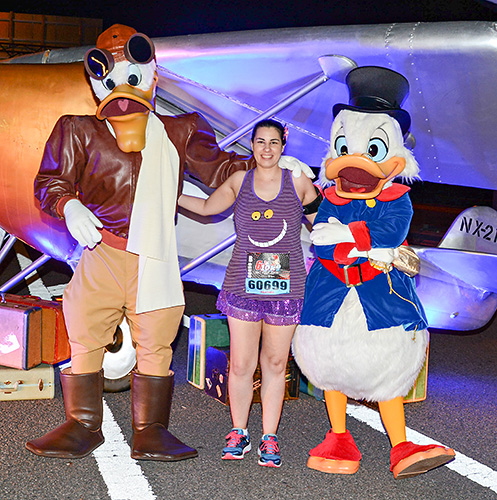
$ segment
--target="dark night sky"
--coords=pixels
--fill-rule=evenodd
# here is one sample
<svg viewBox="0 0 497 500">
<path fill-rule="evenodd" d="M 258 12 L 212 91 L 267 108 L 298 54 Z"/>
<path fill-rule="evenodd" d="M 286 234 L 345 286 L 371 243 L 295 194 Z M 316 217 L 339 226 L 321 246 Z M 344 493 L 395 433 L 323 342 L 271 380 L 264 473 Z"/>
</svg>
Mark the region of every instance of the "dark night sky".
<svg viewBox="0 0 497 500">
<path fill-rule="evenodd" d="M 0 11 L 7 12 L 60 15 L 103 19 L 105 29 L 115 23 L 128 24 L 152 37 L 272 28 L 391 23 L 412 22 L 461 21 L 468 20 L 497 21 L 497 7 L 494 3 L 484 0 L 380 0 L 376 2 L 369 0 L 212 0 L 195 1 L 191 0 L 147 0 L 120 0 L 0 0 Z"/>
</svg>

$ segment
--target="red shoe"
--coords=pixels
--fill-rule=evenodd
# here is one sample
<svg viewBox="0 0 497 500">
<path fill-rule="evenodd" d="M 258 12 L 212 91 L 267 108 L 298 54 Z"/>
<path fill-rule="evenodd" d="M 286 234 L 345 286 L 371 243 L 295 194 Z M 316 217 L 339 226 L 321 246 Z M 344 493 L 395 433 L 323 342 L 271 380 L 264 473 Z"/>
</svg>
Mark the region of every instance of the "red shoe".
<svg viewBox="0 0 497 500">
<path fill-rule="evenodd" d="M 422 446 L 406 441 L 399 444 L 392 448 L 390 456 L 391 465 L 390 470 L 393 472 L 394 478 L 399 479 L 415 476 L 445 464 L 453 460 L 456 454 L 453 449 L 434 444 Z"/>
<path fill-rule="evenodd" d="M 345 433 L 334 433 L 331 429 L 326 435 L 324 441 L 308 452 L 310 456 L 307 462 L 307 466 L 312 469 L 327 473 L 344 474 L 353 474 L 358 471 L 360 461 L 362 457 L 348 429 Z"/>
</svg>

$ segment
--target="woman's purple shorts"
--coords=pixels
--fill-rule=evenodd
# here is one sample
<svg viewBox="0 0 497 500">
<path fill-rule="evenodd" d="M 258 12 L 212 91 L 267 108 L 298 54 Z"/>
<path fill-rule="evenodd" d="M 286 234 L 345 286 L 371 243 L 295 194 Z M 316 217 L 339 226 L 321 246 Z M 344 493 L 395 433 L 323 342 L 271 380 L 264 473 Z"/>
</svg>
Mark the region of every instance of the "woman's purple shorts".
<svg viewBox="0 0 497 500">
<path fill-rule="evenodd" d="M 304 299 L 268 300 L 262 300 L 245 298 L 223 290 L 221 290 L 218 296 L 216 307 L 224 314 L 244 321 L 255 322 L 262 320 L 268 324 L 280 326 L 298 324 L 300 321 L 300 316 Z"/>
</svg>

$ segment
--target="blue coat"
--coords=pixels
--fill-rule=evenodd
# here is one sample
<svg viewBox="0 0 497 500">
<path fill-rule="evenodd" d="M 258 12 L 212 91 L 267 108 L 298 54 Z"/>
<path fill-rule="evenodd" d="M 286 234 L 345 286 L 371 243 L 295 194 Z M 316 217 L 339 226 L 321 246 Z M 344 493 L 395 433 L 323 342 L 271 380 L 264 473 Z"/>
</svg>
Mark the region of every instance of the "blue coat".
<svg viewBox="0 0 497 500">
<path fill-rule="evenodd" d="M 413 211 L 406 187 L 398 184 L 384 190 L 376 199 L 373 207 L 368 206 L 365 200 L 349 200 L 339 199 L 334 193 L 334 188 L 329 188 L 316 216 L 315 223 L 327 222 L 329 217 L 335 217 L 345 225 L 355 221 L 364 221 L 369 231 L 372 248 L 396 248 L 404 242 L 407 236 Z M 427 327 L 427 320 L 422 306 L 416 293 L 414 279 L 395 269 L 389 272 L 393 289 L 396 293 L 391 293 L 387 275 L 383 273 L 355 288 L 366 316 L 368 331 L 402 325 L 405 330 L 423 329 Z M 336 314 L 349 290 L 344 283 L 337 278 L 316 259 L 309 273 L 306 283 L 304 303 L 301 318 L 301 324 L 330 327 Z M 314 246 L 318 258 L 333 260 L 336 244 L 326 246 Z M 358 258 L 354 264 L 365 262 L 366 258 Z"/>
</svg>

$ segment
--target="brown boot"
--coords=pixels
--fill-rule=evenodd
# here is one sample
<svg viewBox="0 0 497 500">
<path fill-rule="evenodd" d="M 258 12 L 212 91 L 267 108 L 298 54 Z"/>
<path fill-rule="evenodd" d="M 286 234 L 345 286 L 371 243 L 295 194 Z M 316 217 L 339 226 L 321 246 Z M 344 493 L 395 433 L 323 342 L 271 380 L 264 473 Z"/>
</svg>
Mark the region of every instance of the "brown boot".
<svg viewBox="0 0 497 500">
<path fill-rule="evenodd" d="M 84 374 L 61 373 L 61 380 L 66 418 L 65 422 L 50 432 L 41 437 L 28 442 L 25 448 L 37 455 L 48 457 L 65 458 L 81 458 L 86 456 L 103 443 L 104 439 L 101 428 L 103 415 L 103 404 L 102 400 L 103 386 L 103 369 L 99 372 Z"/>
<path fill-rule="evenodd" d="M 133 371 L 131 380 L 132 394 L 132 417 L 133 435 L 131 457 L 135 459 L 142 460 L 177 461 L 197 457 L 198 452 L 180 441 L 167 430 L 169 422 L 174 375 L 164 377 L 144 375 Z"/>
</svg>

